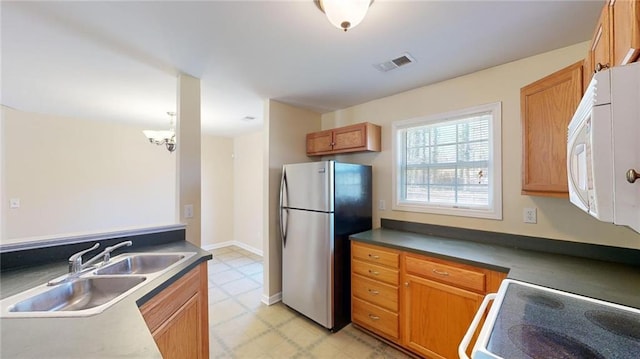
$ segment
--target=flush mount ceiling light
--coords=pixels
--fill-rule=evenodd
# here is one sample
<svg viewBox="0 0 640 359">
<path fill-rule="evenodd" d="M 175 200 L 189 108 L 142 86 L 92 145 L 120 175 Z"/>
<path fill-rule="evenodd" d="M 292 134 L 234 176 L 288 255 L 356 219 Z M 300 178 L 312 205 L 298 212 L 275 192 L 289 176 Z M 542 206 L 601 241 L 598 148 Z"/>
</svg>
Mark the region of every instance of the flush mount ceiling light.
<svg viewBox="0 0 640 359">
<path fill-rule="evenodd" d="M 143 130 L 144 135 L 148 138 L 149 142 L 158 145 L 165 145 L 168 151 L 171 152 L 175 151 L 176 147 L 175 122 L 174 120 L 175 114 L 174 112 L 166 112 L 170 117 L 170 130 Z"/>
<path fill-rule="evenodd" d="M 346 31 L 355 27 L 363 20 L 373 0 L 315 0 L 317 5 L 325 14 L 331 24 L 340 29 Z"/>
</svg>

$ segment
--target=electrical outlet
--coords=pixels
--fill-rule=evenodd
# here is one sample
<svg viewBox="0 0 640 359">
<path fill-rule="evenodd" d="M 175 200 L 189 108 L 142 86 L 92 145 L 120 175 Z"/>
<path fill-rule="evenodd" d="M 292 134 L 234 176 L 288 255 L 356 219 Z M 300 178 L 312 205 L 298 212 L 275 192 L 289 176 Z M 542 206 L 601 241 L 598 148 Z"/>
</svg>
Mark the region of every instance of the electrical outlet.
<svg viewBox="0 0 640 359">
<path fill-rule="evenodd" d="M 524 208 L 523 211 L 523 219 L 524 223 L 529 223 L 536 224 L 537 222 L 537 209 L 535 208 Z"/>
<path fill-rule="evenodd" d="M 193 216 L 193 205 L 188 204 L 190 205 L 184 205 L 184 218 L 192 218 Z"/>
<path fill-rule="evenodd" d="M 385 200 L 379 200 L 378 207 L 378 209 L 382 211 L 386 210 L 386 205 Z"/>
</svg>

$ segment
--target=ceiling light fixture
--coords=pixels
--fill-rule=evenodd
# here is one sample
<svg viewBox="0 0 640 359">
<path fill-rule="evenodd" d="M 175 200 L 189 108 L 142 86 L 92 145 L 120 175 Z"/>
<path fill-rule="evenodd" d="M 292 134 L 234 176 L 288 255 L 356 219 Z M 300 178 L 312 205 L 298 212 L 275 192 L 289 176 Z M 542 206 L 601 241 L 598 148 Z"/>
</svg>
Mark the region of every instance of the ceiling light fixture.
<svg viewBox="0 0 640 359">
<path fill-rule="evenodd" d="M 331 24 L 340 29 L 346 31 L 355 27 L 363 20 L 373 0 L 315 0 L 317 5 L 325 14 Z"/>
<path fill-rule="evenodd" d="M 165 145 L 168 151 L 171 152 L 175 151 L 176 147 L 175 120 L 174 122 L 175 112 L 166 112 L 170 117 L 170 130 L 144 130 L 143 133 L 148 139 L 150 143 L 158 145 Z"/>
</svg>

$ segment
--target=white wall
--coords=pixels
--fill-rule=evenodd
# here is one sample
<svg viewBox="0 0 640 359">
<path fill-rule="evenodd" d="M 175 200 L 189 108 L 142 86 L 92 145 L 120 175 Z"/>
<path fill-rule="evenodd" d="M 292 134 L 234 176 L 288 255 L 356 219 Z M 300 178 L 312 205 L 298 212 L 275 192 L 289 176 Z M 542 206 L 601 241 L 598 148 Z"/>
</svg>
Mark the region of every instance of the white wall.
<svg viewBox="0 0 640 359">
<path fill-rule="evenodd" d="M 201 159 L 202 154 L 201 137 L 201 104 L 200 79 L 184 74 L 179 74 L 177 84 L 177 125 L 176 130 L 177 148 L 176 152 L 177 162 L 177 188 L 178 194 L 174 199 L 180 223 L 186 224 L 186 230 L 185 234 L 186 240 L 198 246 L 202 244 L 202 217 L 201 201 L 202 195 L 201 190 L 202 186 Z M 185 206 L 191 206 L 193 214 L 189 217 L 185 216 Z"/>
<path fill-rule="evenodd" d="M 76 119 L 24 112 L 2 106 L 2 156 L 4 165 L 2 169 L 2 243 L 10 243 L 75 234 L 107 231 L 177 223 L 176 202 L 176 153 L 169 153 L 164 147 L 149 144 L 142 133 L 143 127 L 85 119 Z M 202 234 L 201 247 L 234 240 L 262 251 L 262 133 L 255 133 L 235 139 L 202 135 L 201 171 L 202 193 L 201 206 Z M 20 209 L 9 209 L 9 198 L 18 198 L 22 201 Z M 234 175 L 238 177 L 245 190 L 234 192 Z M 234 166 L 234 143 L 238 153 L 238 165 Z M 238 235 L 234 234 L 234 226 L 238 228 Z M 239 206 L 235 209 L 236 195 Z"/>
<path fill-rule="evenodd" d="M 69 234 L 90 233 L 137 227 L 176 224 L 175 202 L 176 194 L 176 158 L 163 147 L 151 145 L 143 135 L 141 127 L 86 119 L 76 119 L 18 111 L 2 106 L 2 125 L 3 189 L 2 196 L 3 216 L 2 243 L 26 241 L 42 236 L 51 237 Z M 21 206 L 17 209 L 9 209 L 9 198 L 19 198 Z"/>
<path fill-rule="evenodd" d="M 374 173 L 374 203 L 385 199 L 387 209 L 392 207 L 392 179 L 391 126 L 393 121 L 446 112 L 498 101 L 502 102 L 503 221 L 385 210 L 374 210 L 374 226 L 382 218 L 517 234 L 572 241 L 640 249 L 640 235 L 627 228 L 601 222 L 574 207 L 565 199 L 521 195 L 522 135 L 520 112 L 520 88 L 584 58 L 589 44 L 585 42 L 428 86 L 416 89 L 323 115 L 322 120 L 323 129 L 366 121 L 382 126 L 382 153 L 339 156 L 342 160 L 372 164 Z M 526 206 L 538 208 L 538 224 L 523 224 L 523 210 Z"/>
<path fill-rule="evenodd" d="M 263 210 L 264 220 L 263 224 L 264 248 L 264 270 L 263 301 L 269 303 L 279 300 L 278 296 L 281 291 L 281 242 L 278 224 L 279 216 L 279 188 L 283 165 L 289 163 L 318 161 L 318 158 L 310 158 L 306 156 L 306 149 L 305 134 L 320 130 L 321 122 L 320 114 L 281 103 L 270 99 L 265 105 L 264 146 L 264 162 Z"/>
<path fill-rule="evenodd" d="M 234 240 L 251 248 L 254 252 L 263 253 L 263 237 L 262 233 L 263 219 L 263 131 L 253 133 L 235 137 L 233 141 L 234 154 L 233 169 L 234 184 L 233 191 L 234 204 L 233 217 L 233 236 Z"/>
<path fill-rule="evenodd" d="M 209 247 L 218 243 L 231 241 L 234 237 L 233 225 L 234 221 L 234 166 L 233 155 L 234 141 L 230 138 L 207 135 L 202 135 L 202 153 L 201 157 L 202 191 L 201 207 L 202 211 L 202 247 Z"/>
</svg>

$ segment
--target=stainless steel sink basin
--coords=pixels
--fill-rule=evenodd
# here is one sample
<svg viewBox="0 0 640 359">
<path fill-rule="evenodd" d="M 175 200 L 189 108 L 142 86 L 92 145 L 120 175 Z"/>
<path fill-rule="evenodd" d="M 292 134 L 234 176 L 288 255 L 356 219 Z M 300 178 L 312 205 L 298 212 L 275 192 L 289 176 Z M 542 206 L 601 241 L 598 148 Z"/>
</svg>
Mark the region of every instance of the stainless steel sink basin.
<svg viewBox="0 0 640 359">
<path fill-rule="evenodd" d="M 129 254 L 123 255 L 124 258 L 95 271 L 95 275 L 120 275 L 143 274 L 148 274 L 167 269 L 178 262 L 186 258 L 186 254 L 181 253 L 177 254 L 158 254 L 147 253 L 143 254 Z"/>
<path fill-rule="evenodd" d="M 62 311 L 77 311 L 89 309 L 101 306 L 110 302 L 134 287 L 143 282 L 147 278 L 140 276 L 132 276 L 130 277 L 101 277 L 79 278 L 57 285 L 43 292 L 29 297 L 16 303 L 8 308 L 8 312 L 39 312 Z"/>
<path fill-rule="evenodd" d="M 197 252 L 178 252 L 168 253 L 142 252 L 140 253 L 126 253 L 112 258 L 108 264 L 93 269 L 89 268 L 75 276 L 68 274 L 52 280 L 47 284 L 41 285 L 7 298 L 0 300 L 0 317 L 5 318 L 25 317 L 29 318 L 46 317 L 78 317 L 94 315 L 103 311 L 131 293 L 144 284 L 152 281 L 174 267 L 190 259 Z"/>
</svg>

